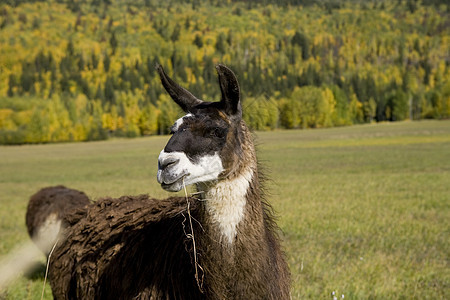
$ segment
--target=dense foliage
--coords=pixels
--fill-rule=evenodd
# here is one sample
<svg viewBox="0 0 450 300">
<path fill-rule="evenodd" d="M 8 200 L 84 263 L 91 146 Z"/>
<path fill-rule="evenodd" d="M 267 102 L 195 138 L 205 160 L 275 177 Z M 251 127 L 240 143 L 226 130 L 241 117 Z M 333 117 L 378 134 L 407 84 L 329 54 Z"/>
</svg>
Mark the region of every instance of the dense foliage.
<svg viewBox="0 0 450 300">
<path fill-rule="evenodd" d="M 193 0 L 165 1 L 147 0 L 137 1 L 115 0 L 25 1 L 0 1 L 0 143 L 4 144 L 105 139 L 110 136 L 136 136 L 165 133 L 180 112 L 162 89 L 154 67 L 158 61 L 180 83 L 200 98 L 214 101 L 220 98 L 214 66 L 217 62 L 229 65 L 238 75 L 244 95 L 245 118 L 254 129 L 326 127 L 376 121 L 433 118 L 449 118 L 450 111 L 450 6 L 441 1 L 275 1 L 221 1 Z"/>
</svg>

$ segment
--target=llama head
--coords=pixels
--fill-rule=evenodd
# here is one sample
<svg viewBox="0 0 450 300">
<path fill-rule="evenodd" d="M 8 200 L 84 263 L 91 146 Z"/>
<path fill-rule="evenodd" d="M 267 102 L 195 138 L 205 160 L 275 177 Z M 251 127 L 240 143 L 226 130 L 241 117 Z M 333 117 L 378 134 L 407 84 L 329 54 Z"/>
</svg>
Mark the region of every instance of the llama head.
<svg viewBox="0 0 450 300">
<path fill-rule="evenodd" d="M 175 122 L 171 129 L 172 136 L 165 147 L 159 154 L 157 180 L 166 191 L 180 191 L 184 185 L 214 182 L 228 176 L 236 170 L 242 151 L 243 131 L 246 127 L 242 120 L 242 112 L 239 87 L 236 76 L 230 69 L 223 65 L 217 65 L 217 70 L 221 92 L 221 102 L 207 102 L 199 99 L 173 81 L 164 71 L 161 65 L 157 67 L 163 85 L 171 97 L 187 114 Z"/>
</svg>

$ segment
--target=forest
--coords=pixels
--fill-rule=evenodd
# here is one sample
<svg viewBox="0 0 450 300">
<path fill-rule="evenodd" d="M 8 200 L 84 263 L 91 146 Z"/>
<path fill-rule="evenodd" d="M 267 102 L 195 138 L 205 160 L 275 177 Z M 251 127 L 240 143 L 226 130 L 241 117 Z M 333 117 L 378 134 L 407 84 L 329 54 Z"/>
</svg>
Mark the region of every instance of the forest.
<svg viewBox="0 0 450 300">
<path fill-rule="evenodd" d="M 147 0 L 51 0 L 47 1 L 1 0 L 0 5 L 0 144 L 16 144 L 98 140 L 113 137 L 133 137 L 168 133 L 173 122 L 181 113 L 162 88 L 155 67 L 159 62 L 172 77 L 200 99 L 218 102 L 220 96 L 214 64 L 225 63 L 237 74 L 242 90 L 244 118 L 254 130 L 331 127 L 374 122 L 450 118 L 450 5 L 445 1 L 389 0 L 317 1 L 283 0 L 279 1 Z"/>
</svg>

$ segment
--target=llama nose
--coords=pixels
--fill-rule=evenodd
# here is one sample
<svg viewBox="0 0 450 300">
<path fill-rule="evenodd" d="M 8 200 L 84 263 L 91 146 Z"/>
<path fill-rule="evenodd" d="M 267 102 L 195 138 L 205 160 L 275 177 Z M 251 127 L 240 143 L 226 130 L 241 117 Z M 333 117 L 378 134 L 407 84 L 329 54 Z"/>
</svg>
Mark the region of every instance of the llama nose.
<svg viewBox="0 0 450 300">
<path fill-rule="evenodd" d="M 158 160 L 158 169 L 161 170 L 162 170 L 168 167 L 168 166 L 177 164 L 179 161 L 179 159 L 175 157 L 169 157 L 171 156 L 164 158 Z"/>
</svg>

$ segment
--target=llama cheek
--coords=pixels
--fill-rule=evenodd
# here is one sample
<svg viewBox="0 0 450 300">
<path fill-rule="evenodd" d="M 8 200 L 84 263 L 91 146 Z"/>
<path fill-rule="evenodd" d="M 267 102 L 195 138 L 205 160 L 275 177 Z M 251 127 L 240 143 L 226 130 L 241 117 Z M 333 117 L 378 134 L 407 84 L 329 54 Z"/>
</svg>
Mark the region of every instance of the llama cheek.
<svg viewBox="0 0 450 300">
<path fill-rule="evenodd" d="M 223 168 L 221 159 L 217 153 L 211 155 L 206 155 L 197 159 L 197 162 L 186 167 L 186 172 L 190 173 L 185 177 L 185 184 L 187 185 L 205 182 L 208 182 L 216 180 L 219 178 L 219 174 L 223 172 Z"/>
</svg>

